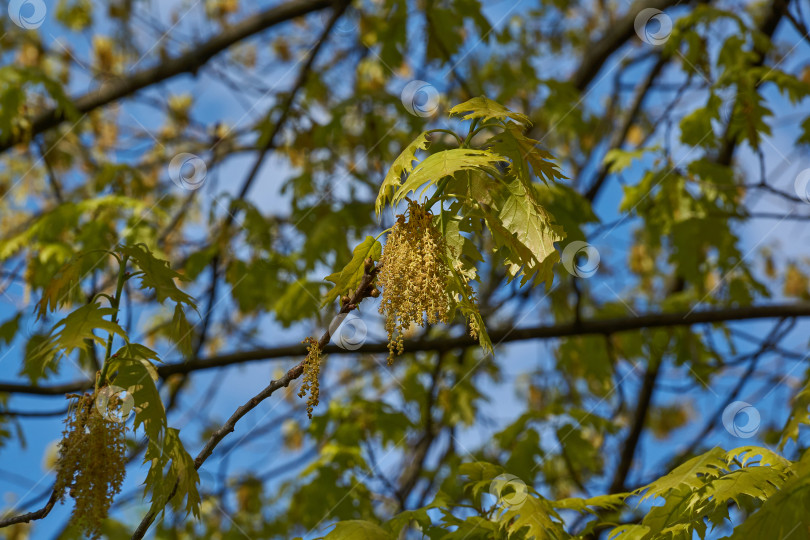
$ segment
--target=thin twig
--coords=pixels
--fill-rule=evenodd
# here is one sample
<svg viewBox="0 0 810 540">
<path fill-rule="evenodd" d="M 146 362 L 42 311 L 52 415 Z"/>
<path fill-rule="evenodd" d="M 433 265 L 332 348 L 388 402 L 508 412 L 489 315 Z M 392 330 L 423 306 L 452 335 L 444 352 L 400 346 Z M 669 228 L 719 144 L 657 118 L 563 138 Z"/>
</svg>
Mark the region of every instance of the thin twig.
<svg viewBox="0 0 810 540">
<path fill-rule="evenodd" d="M 237 409 L 225 423 L 212 434 L 195 459 L 195 469 L 199 469 L 212 454 L 217 445 L 229 434 L 233 432 L 238 421 L 279 389 L 287 387 L 294 380 L 300 377 L 303 373 L 306 360 L 305 358 L 289 370 L 279 379 L 271 381 L 269 385 Z M 339 315 L 346 314 L 355 309 L 360 302 L 371 295 L 373 288 L 373 282 L 380 267 L 370 269 L 365 273 L 359 285 L 348 301 L 342 304 Z M 150 511 L 143 519 L 133 534 L 132 540 L 141 540 L 156 517 L 156 513 Z M 331 338 L 331 332 L 328 327 L 318 342 L 319 349 L 323 351 Z M 177 488 L 176 483 L 167 501 L 175 495 Z"/>
</svg>

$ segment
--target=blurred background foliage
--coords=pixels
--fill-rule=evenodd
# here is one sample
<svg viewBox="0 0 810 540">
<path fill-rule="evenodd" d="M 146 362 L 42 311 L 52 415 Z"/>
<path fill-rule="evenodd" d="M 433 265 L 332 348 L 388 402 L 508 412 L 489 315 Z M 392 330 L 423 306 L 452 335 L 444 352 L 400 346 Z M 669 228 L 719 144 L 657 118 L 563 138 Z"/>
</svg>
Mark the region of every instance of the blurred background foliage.
<svg viewBox="0 0 810 540">
<path fill-rule="evenodd" d="M 161 353 L 158 387 L 170 420 L 192 455 L 238 406 L 304 355 L 300 340 L 329 328 L 335 306 L 320 307 L 328 275 L 344 267 L 358 242 L 394 224 L 393 211 L 376 218 L 373 200 L 392 162 L 419 133 L 435 127 L 460 132 L 461 121 L 447 116 L 452 105 L 483 95 L 529 117 L 526 134 L 555 157 L 566 179 L 536 193 L 566 235 L 557 250 L 580 240 L 599 252 L 599 267 L 591 277 L 556 263 L 552 287 L 520 288 L 503 266 L 478 260 L 478 302 L 496 350 L 491 356 L 466 339 L 465 321 L 411 331 L 405 354 L 387 367 L 381 319 L 371 298 L 359 310 L 365 344 L 354 350 L 332 345 L 322 372 L 321 403 L 310 422 L 293 386 L 252 412 L 200 470 L 201 520 L 169 510 L 152 533 L 158 538 L 285 538 L 331 534 L 337 538 L 552 538 L 622 534 L 621 538 L 706 537 L 806 538 L 808 497 L 807 406 L 808 286 L 810 19 L 802 1 L 601 1 L 485 2 L 462 0 L 259 1 L 34 0 L 4 3 L 3 15 L 22 8 L 22 19 L 0 16 L 0 366 L 0 483 L 8 516 L 41 507 L 49 496 L 53 443 L 60 436 L 65 392 L 86 389 L 99 365 L 84 348 L 33 383 L 21 369 L 56 320 L 114 287 L 117 267 L 110 257 L 87 258 L 57 312 L 38 320 L 34 308 L 74 255 L 142 243 L 182 275 L 199 308 L 180 321 L 155 290 L 127 282 L 120 323 L 132 339 Z M 132 435 L 130 475 L 104 529 L 109 538 L 127 538 L 149 507 L 141 500 L 144 444 L 139 431 Z M 8 539 L 75 537 L 59 505 L 46 520 L 0 530 Z M 723 411 L 739 399 L 753 405 L 762 419 L 751 439 L 724 425 Z M 518 510 L 487 494 L 499 474 L 512 474 L 531 491 Z M 649 499 L 615 497 L 646 485 L 666 502 L 654 511 Z M 492 253 L 493 239 L 486 234 L 472 238 L 481 254 Z M 637 26 L 643 8 L 664 10 L 660 17 Z M 171 165 L 183 153 L 197 155 L 191 169 Z M 665 324 L 650 322 L 647 314 L 672 314 Z M 412 80 L 424 82 L 417 94 L 402 93 Z M 432 151 L 453 142 L 437 133 Z M 748 454 L 720 450 L 756 444 Z M 34 21 L 37 3 L 47 6 L 43 19 Z M 719 482 L 746 478 L 723 492 Z"/>
</svg>

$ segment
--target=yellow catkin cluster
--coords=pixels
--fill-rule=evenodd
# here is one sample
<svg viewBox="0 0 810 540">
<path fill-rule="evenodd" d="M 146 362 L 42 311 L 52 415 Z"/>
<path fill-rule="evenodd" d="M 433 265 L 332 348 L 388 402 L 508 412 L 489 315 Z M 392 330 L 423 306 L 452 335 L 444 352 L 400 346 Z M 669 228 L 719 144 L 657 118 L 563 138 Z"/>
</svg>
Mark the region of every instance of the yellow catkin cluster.
<svg viewBox="0 0 810 540">
<path fill-rule="evenodd" d="M 471 286 L 468 278 L 466 278 L 462 272 L 460 272 L 461 278 L 463 281 L 463 295 L 473 306 L 477 306 L 477 299 L 475 290 Z M 479 340 L 480 327 L 478 319 L 472 312 L 468 317 L 468 323 L 469 333 L 472 338 L 476 340 Z"/>
<path fill-rule="evenodd" d="M 470 335 L 473 339 L 477 340 L 479 336 L 480 328 L 477 319 L 471 315 L 469 318 L 469 331 Z"/>
<path fill-rule="evenodd" d="M 385 318 L 385 327 L 388 334 L 389 364 L 395 356 L 403 352 L 404 333 L 414 324 L 422 326 L 426 323 L 448 322 L 449 310 L 449 299 L 446 293 L 449 271 L 444 259 L 445 245 L 442 235 L 433 224 L 433 215 L 417 203 L 410 202 L 407 219 L 405 215 L 399 215 L 397 221 L 389 235 L 383 250 L 378 281 L 382 288 L 382 299 L 379 310 Z"/>
<path fill-rule="evenodd" d="M 308 418 L 312 418 L 313 409 L 319 404 L 319 378 L 321 358 L 321 351 L 318 341 L 308 336 L 303 342 L 307 347 L 308 352 L 304 364 L 303 381 L 298 396 L 302 399 L 308 392 L 307 407 Z"/>
<path fill-rule="evenodd" d="M 72 517 L 76 526 L 89 538 L 99 538 L 102 521 L 106 518 L 114 496 L 120 491 L 126 472 L 126 428 L 123 422 L 116 422 L 105 419 L 96 408 L 93 395 L 87 394 L 79 397 L 67 416 L 57 464 L 57 478 L 55 488 L 61 500 L 66 492 L 75 500 L 75 506 Z"/>
</svg>

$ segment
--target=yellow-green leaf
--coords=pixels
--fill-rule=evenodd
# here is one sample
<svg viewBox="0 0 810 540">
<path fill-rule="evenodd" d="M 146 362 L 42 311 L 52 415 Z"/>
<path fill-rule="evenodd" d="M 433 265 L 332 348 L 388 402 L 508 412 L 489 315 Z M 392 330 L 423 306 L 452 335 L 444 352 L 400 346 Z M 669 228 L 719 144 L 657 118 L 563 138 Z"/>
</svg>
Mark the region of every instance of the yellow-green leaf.
<svg viewBox="0 0 810 540">
<path fill-rule="evenodd" d="M 359 520 L 350 520 L 338 522 L 335 527 L 325 538 L 327 540 L 394 540 L 394 536 L 383 528 L 371 522 Z"/>
<path fill-rule="evenodd" d="M 367 236 L 365 240 L 353 249 L 352 259 L 349 262 L 342 270 L 325 277 L 325 280 L 330 281 L 336 285 L 325 294 L 322 305 L 329 304 L 342 294 L 352 290 L 357 287 L 364 273 L 364 261 L 369 257 L 375 260 L 379 260 L 382 248 L 381 244 L 373 236 Z"/>
<path fill-rule="evenodd" d="M 553 277 L 552 266 L 560 257 L 553 244 L 565 238 L 562 228 L 552 223 L 551 216 L 527 194 L 525 186 L 516 179 L 509 186 L 508 193 L 502 202 L 497 217 L 499 223 L 493 223 L 492 214 L 489 215 L 488 224 L 500 241 L 510 249 L 515 256 L 508 261 L 519 267 L 523 266 L 524 282 L 533 278 L 536 284 L 545 281 L 549 287 Z"/>
<path fill-rule="evenodd" d="M 415 167 L 404 183 L 399 187 L 392 200 L 391 205 L 395 206 L 400 202 L 411 192 L 424 185 L 423 191 L 429 186 L 446 177 L 452 176 L 458 172 L 463 171 L 483 170 L 493 175 L 497 175 L 496 163 L 507 161 L 503 156 L 484 150 L 458 148 L 439 152 L 431 155 Z"/>
<path fill-rule="evenodd" d="M 525 136 L 519 126 L 510 121 L 503 131 L 492 137 L 487 143 L 488 148 L 510 159 L 509 172 L 528 185 L 532 183 L 532 177 L 536 176 L 546 183 L 567 178 L 560 171 L 551 154 L 540 147 L 540 142 Z"/>
<path fill-rule="evenodd" d="M 179 303 L 184 303 L 196 309 L 194 299 L 176 286 L 175 279 L 184 280 L 183 276 L 171 268 L 168 261 L 155 257 L 145 244 L 137 244 L 132 246 L 121 246 L 117 249 L 123 254 L 128 255 L 143 273 L 141 277 L 141 289 L 154 289 L 157 300 L 161 303 L 169 298 Z"/>
<path fill-rule="evenodd" d="M 531 122 L 527 116 L 521 113 L 517 113 L 510 110 L 498 103 L 483 96 L 478 96 L 458 105 L 450 109 L 450 115 L 460 115 L 464 120 L 476 118 L 481 118 L 485 121 L 491 119 L 498 119 L 503 120 L 510 118 L 526 126 L 530 126 Z"/>
<path fill-rule="evenodd" d="M 380 188 L 375 204 L 375 212 L 379 216 L 386 202 L 390 200 L 396 190 L 401 184 L 403 175 L 409 174 L 413 169 L 417 151 L 426 149 L 429 143 L 427 132 L 423 132 L 403 150 L 394 162 L 388 172 Z"/>
<path fill-rule="evenodd" d="M 112 376 L 111 381 L 113 385 L 123 388 L 133 397 L 135 414 L 134 429 L 143 426 L 145 434 L 150 441 L 159 441 L 167 426 L 167 421 L 164 407 L 155 383 L 157 376 L 157 372 L 149 359 L 157 358 L 157 354 L 142 345 L 128 344 L 120 349 L 111 359 L 108 369 Z"/>
<path fill-rule="evenodd" d="M 175 309 L 172 321 L 171 328 L 172 338 L 183 356 L 187 358 L 193 353 L 193 343 L 194 331 L 192 326 L 187 319 L 180 303 L 176 303 Z"/>
<path fill-rule="evenodd" d="M 37 305 L 37 319 L 44 317 L 49 310 L 52 311 L 57 309 L 70 300 L 81 294 L 81 290 L 79 283 L 82 277 L 81 270 L 81 259 L 84 254 L 79 254 L 64 264 L 57 272 L 45 288 L 41 299 Z"/>
<path fill-rule="evenodd" d="M 102 308 L 99 304 L 91 303 L 77 309 L 58 322 L 44 341 L 39 344 L 25 360 L 23 371 L 33 382 L 44 375 L 45 370 L 51 362 L 59 359 L 59 357 L 68 355 L 75 350 L 85 346 L 86 340 L 99 343 L 105 343 L 107 336 L 102 337 L 95 334 L 95 330 L 101 330 L 107 333 L 121 336 L 124 340 L 128 340 L 126 332 L 116 323 L 103 317 L 108 316 L 112 318 L 115 313 L 114 308 Z"/>
</svg>

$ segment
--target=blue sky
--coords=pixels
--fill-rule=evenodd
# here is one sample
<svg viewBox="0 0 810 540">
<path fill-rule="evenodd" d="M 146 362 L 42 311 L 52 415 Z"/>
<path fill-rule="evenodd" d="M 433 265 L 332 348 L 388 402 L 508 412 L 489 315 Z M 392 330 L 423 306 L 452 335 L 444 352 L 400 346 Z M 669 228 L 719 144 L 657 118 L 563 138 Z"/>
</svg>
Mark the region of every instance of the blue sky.
<svg viewBox="0 0 810 540">
<path fill-rule="evenodd" d="M 25 447 L 11 442 L 0 454 L 0 493 L 3 505 L 27 509 L 38 507 L 50 492 L 52 477 L 42 469 L 45 449 L 59 439 L 62 421 L 58 418 L 24 420 Z M 554 341 L 513 343 L 498 349 L 497 357 L 509 375 L 502 383 L 486 385 L 490 403 L 483 408 L 493 421 L 485 427 L 480 425 L 459 435 L 460 446 L 472 448 L 488 443 L 493 432 L 518 416 L 524 403 L 514 392 L 516 378 L 542 364 L 552 365 Z M 249 396 L 261 390 L 281 366 L 289 366 L 290 360 L 252 363 L 225 370 L 212 370 L 196 375 L 183 400 L 187 406 L 205 399 L 215 420 L 222 421 Z M 193 118 L 203 124 L 221 120 L 237 128 L 246 128 L 272 104 L 268 98 L 257 100 L 252 95 L 247 102 L 256 109 L 246 114 L 246 105 L 233 97 L 233 91 L 203 70 L 199 77 L 180 76 L 144 94 L 158 97 L 189 92 L 194 98 Z M 810 166 L 807 156 L 792 152 L 798 131 L 797 113 L 774 89 L 764 91 L 774 106 L 779 127 L 762 147 L 768 171 L 780 172 L 779 186 L 790 192 L 796 173 Z M 808 256 L 807 228 L 799 221 L 759 220 L 742 229 L 742 251 L 754 260 L 763 246 L 773 246 L 778 260 Z M 587 282 L 594 294 L 611 301 L 628 286 L 621 269 L 628 257 L 632 219 L 612 231 L 589 240 L 599 251 L 603 262 L 598 273 Z M 669 440 L 659 441 L 647 436 L 639 449 L 647 465 L 659 465 L 658 457 L 688 440 L 703 426 L 702 411 L 713 411 L 726 395 L 721 380 L 711 391 L 663 392 L 658 395 L 659 403 L 691 400 L 696 413 L 695 420 Z M 294 172 L 279 157 L 267 159 L 248 198 L 267 213 L 284 214 L 289 210 L 289 197 L 279 193 L 282 182 Z M 270 443 L 281 438 L 261 437 L 231 455 L 232 472 L 249 471 L 268 460 L 283 463 L 295 457 Z M 202 189 L 208 202 L 220 191 L 235 193 L 238 183 L 252 163 L 252 155 L 239 155 L 226 160 Z M 86 36 L 66 32 L 49 17 L 38 31 L 49 48 L 67 45 L 78 59 L 89 58 L 90 44 Z M 744 389 L 739 399 L 748 400 L 761 412 L 763 423 L 782 423 L 786 415 L 784 390 L 766 393 Z M 171 51 L 200 37 L 202 4 L 197 3 L 165 38 Z M 268 399 L 240 423 L 230 440 L 242 438 L 268 417 L 290 408 L 286 400 Z M 130 101 L 118 113 L 125 124 L 158 130 L 163 118 L 151 107 Z M 306 324 L 284 329 L 269 319 L 263 323 L 268 345 L 296 343 L 313 329 Z M 610 178 L 595 210 L 605 224 L 617 219 L 621 195 L 616 178 Z M 606 64 L 582 103 L 593 110 L 602 107 L 609 91 L 610 73 L 616 65 Z M 58 506 L 47 520 L 35 525 L 35 538 L 46 538 L 61 528 L 72 506 Z M 4 381 L 14 380 L 19 364 L 22 343 L 18 340 L 13 349 L 0 351 L 0 368 Z M 34 398 L 19 396 L 12 401 L 14 409 L 53 410 L 65 405 L 61 398 Z M 27 305 L 22 289 L 13 286 L 0 304 L 0 323 Z M 207 420 L 182 413 L 170 417 L 170 424 L 183 430 L 185 440 L 191 442 Z M 516 13 L 508 1 L 489 4 L 485 12 L 492 24 L 506 25 Z M 277 88 L 289 87 L 297 72 L 285 66 L 262 73 L 265 81 Z M 363 315 L 376 342 L 385 337 L 376 315 L 376 305 L 363 306 Z M 718 426 L 710 440 L 727 448 L 758 440 L 740 440 L 723 430 L 718 418 Z M 154 18 L 166 23 L 180 2 L 151 2 Z M 784 345 L 801 350 L 806 347 L 808 324 L 800 323 Z M 803 369 L 772 356 L 767 361 L 769 369 L 784 371 L 794 378 L 803 375 Z M 745 146 L 737 152 L 740 170 L 759 170 L 758 158 Z M 789 66 L 807 64 L 808 47 L 806 42 L 789 52 L 784 62 Z M 122 494 L 137 491 L 146 469 L 131 468 Z M 418 75 L 441 91 L 447 83 L 446 73 L 427 70 Z M 767 331 L 774 321 L 739 323 L 734 326 L 758 336 Z M 766 197 L 756 203 L 758 211 L 784 212 L 781 202 Z M 90 76 L 74 78 L 71 89 L 75 94 L 85 93 L 93 84 Z M 688 158 L 694 150 L 679 144 L 676 128 L 669 135 L 677 156 Z M 789 44 L 800 42 L 800 36 L 785 24 L 778 35 L 779 41 Z M 642 160 L 624 173 L 632 184 L 650 163 Z M 541 310 L 526 315 L 521 324 L 527 326 L 550 320 Z M 222 456 L 216 455 L 200 471 L 204 481 L 211 478 Z M 705 91 L 682 101 L 685 112 L 705 102 Z M 682 369 L 668 368 L 666 380 L 679 382 L 687 376 Z M 138 520 L 146 507 L 128 506 L 126 519 Z M 156 37 L 145 31 L 139 38 L 141 48 L 148 49 Z M 563 59 L 553 69 L 568 73 L 577 62 Z M 74 380 L 78 374 L 75 369 L 66 368 L 58 380 Z M 353 361 L 346 355 L 329 360 L 334 368 Z M 638 378 L 630 374 L 627 380 L 630 395 L 638 386 Z M 271 3 L 257 1 L 246 9 L 257 12 Z M 648 471 L 633 471 L 632 478 L 649 480 Z M 396 455 L 390 455 L 380 465 L 396 467 Z M 382 377 L 395 377 L 380 361 Z M 114 158 L 125 162 L 134 156 L 124 153 Z M 173 360 L 171 351 L 158 350 L 168 360 Z M 480 54 L 483 47 L 471 47 L 471 54 Z M 662 128 L 656 136 L 662 140 L 668 133 Z M 639 78 L 649 65 L 638 65 Z M 137 67 L 145 67 L 154 60 L 150 58 Z M 639 41 L 629 47 L 646 46 Z M 266 34 L 255 43 L 263 44 Z"/>
</svg>

